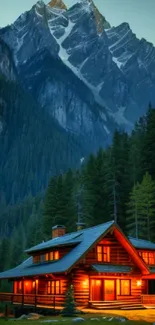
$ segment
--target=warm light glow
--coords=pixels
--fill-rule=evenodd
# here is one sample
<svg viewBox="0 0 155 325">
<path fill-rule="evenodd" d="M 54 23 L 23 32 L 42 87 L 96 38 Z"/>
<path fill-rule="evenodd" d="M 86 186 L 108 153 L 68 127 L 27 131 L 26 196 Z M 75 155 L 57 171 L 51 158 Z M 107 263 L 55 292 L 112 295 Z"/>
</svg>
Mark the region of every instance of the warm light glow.
<svg viewBox="0 0 155 325">
<path fill-rule="evenodd" d="M 57 260 L 59 259 L 59 251 L 55 251 L 54 255 L 54 259 Z"/>
<path fill-rule="evenodd" d="M 97 286 L 100 286 L 101 285 L 101 281 L 99 280 L 97 280 L 96 283 Z"/>
<path fill-rule="evenodd" d="M 137 281 L 137 286 L 141 286 L 142 285 L 142 281 L 140 280 Z"/>
<path fill-rule="evenodd" d="M 97 247 L 97 258 L 98 262 L 110 262 L 110 248 L 109 246 L 99 245 Z"/>
<path fill-rule="evenodd" d="M 26 282 L 25 285 L 28 286 L 28 282 Z"/>
<path fill-rule="evenodd" d="M 84 282 L 83 280 L 83 287 L 87 287 L 89 282 L 88 283 L 88 279 L 87 278 Z"/>
</svg>

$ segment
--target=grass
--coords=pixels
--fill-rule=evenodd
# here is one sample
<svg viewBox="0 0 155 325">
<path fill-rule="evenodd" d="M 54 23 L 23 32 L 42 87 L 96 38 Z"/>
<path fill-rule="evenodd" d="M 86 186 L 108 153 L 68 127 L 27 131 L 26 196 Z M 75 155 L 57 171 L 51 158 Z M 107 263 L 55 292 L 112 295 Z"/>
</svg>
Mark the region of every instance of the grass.
<svg viewBox="0 0 155 325">
<path fill-rule="evenodd" d="M 18 325 L 27 325 L 31 323 L 33 324 L 31 325 L 55 325 L 70 325 L 77 324 L 72 322 L 72 318 L 67 318 L 59 316 L 55 316 L 51 317 L 45 317 L 41 318 L 38 320 L 18 320 L 16 321 Z M 81 325 L 84 323 L 86 325 L 100 325 L 98 324 L 105 325 L 110 325 L 108 324 L 116 325 L 121 324 L 120 322 L 112 321 L 110 322 L 103 319 L 103 317 L 107 315 L 108 314 L 102 313 L 104 314 L 90 314 L 79 316 L 80 317 L 85 318 L 85 322 L 79 322 L 78 324 Z M 138 319 L 140 320 L 130 320 L 125 322 L 124 324 L 129 325 L 149 325 L 153 322 L 152 321 L 151 319 L 151 323 L 146 321 L 142 319 Z M 13 325 L 13 320 L 10 319 L 6 320 L 4 318 L 0 318 L 0 325 L 6 324 L 9 325 Z M 126 316 L 127 318 L 127 315 L 121 315 L 121 312 L 117 311 L 113 311 L 115 312 L 110 312 L 110 315 L 108 316 Z M 54 322 L 48 323 L 41 322 L 44 320 L 54 320 L 56 319 L 59 321 L 55 323 Z M 100 320 L 89 320 L 92 318 L 97 318 Z M 133 311 L 134 314 L 137 314 L 138 311 Z M 144 311 L 147 312 L 147 310 Z"/>
</svg>

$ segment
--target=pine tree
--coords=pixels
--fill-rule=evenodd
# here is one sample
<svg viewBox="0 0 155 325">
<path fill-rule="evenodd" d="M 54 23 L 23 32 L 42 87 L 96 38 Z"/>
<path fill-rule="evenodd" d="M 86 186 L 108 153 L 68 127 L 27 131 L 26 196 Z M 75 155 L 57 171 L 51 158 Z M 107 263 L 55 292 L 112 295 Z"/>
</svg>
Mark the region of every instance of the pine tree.
<svg viewBox="0 0 155 325">
<path fill-rule="evenodd" d="M 119 225 L 125 232 L 126 222 L 126 205 L 128 201 L 128 198 L 130 190 L 130 186 L 129 163 L 129 139 L 127 134 L 121 132 L 116 131 L 114 135 L 113 142 L 111 147 L 108 151 L 108 168 L 107 183 L 109 187 L 109 199 L 111 202 L 111 212 Z"/>
<path fill-rule="evenodd" d="M 45 238 L 49 238 L 51 234 L 51 230 L 53 225 L 54 225 L 54 219 L 57 211 L 57 207 L 56 190 L 57 177 L 52 177 L 50 181 L 48 186 L 45 198 L 44 216 L 43 223 L 43 231 Z"/>
<path fill-rule="evenodd" d="M 155 139 L 155 110 L 151 108 L 150 108 L 147 114 L 146 119 L 146 135 L 144 144 L 143 157 L 145 169 L 146 172 L 147 170 L 152 177 L 154 181 L 155 179 Z"/>
<path fill-rule="evenodd" d="M 153 232 L 152 231 L 155 225 L 155 217 L 154 219 L 155 211 L 155 183 L 152 179 L 152 178 L 147 171 L 143 178 L 140 188 L 141 198 L 141 204 L 140 208 L 141 218 L 142 218 L 144 223 L 144 227 L 143 234 L 146 236 L 147 240 L 151 240 L 153 236 L 152 235 Z"/>
<path fill-rule="evenodd" d="M 140 193 L 139 187 L 140 189 L 140 185 L 138 182 L 133 188 L 131 194 L 130 192 L 129 201 L 127 205 L 127 216 L 128 214 L 127 223 L 127 230 L 129 235 L 134 237 L 139 238 L 140 236 L 140 226 L 141 222 L 140 217 L 140 198 L 139 191 Z"/>
<path fill-rule="evenodd" d="M 133 189 L 130 195 L 130 200 L 128 204 L 128 215 L 129 213 L 128 222 L 128 229 L 130 234 L 135 234 L 136 237 L 147 238 L 145 239 L 149 240 L 153 239 L 154 235 L 152 230 L 154 229 L 155 225 L 154 215 L 155 213 L 155 184 L 151 177 L 148 173 L 146 173 L 143 178 L 142 182 L 133 187 Z"/>
<path fill-rule="evenodd" d="M 73 285 L 70 285 L 70 286 L 66 294 L 65 303 L 64 307 L 61 313 L 62 313 L 63 316 L 71 317 L 76 315 L 76 307 L 74 298 L 74 294 Z"/>
</svg>

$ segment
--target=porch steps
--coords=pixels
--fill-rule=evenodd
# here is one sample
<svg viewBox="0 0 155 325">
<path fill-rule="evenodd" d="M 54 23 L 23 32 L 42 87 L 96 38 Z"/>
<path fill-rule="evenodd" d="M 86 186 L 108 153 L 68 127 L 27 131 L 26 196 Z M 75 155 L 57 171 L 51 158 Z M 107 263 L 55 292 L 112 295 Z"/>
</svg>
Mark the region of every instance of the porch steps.
<svg viewBox="0 0 155 325">
<path fill-rule="evenodd" d="M 104 302 L 98 301 L 90 301 L 90 308 L 101 310 L 106 309 L 120 309 L 124 310 L 137 309 L 145 309 L 145 308 L 141 303 L 140 299 L 136 298 L 135 298 L 130 301 L 131 300 L 113 301 L 102 301 Z"/>
</svg>

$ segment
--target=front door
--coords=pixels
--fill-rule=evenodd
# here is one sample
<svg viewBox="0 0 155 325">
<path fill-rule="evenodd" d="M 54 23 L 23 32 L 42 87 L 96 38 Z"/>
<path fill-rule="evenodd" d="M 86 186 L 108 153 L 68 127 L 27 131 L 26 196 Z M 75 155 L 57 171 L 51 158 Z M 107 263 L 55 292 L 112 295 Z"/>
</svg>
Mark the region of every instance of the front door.
<svg viewBox="0 0 155 325">
<path fill-rule="evenodd" d="M 91 297 L 92 301 L 101 301 L 102 299 L 102 280 L 98 279 L 100 280 L 96 279 L 92 279 L 94 280 L 91 280 Z"/>
<path fill-rule="evenodd" d="M 104 280 L 104 300 L 107 301 L 115 300 L 115 280 Z"/>
</svg>

